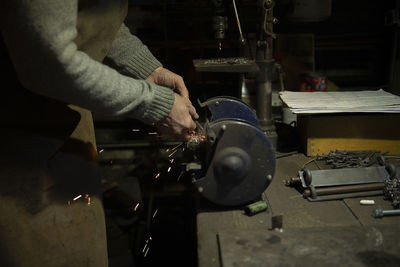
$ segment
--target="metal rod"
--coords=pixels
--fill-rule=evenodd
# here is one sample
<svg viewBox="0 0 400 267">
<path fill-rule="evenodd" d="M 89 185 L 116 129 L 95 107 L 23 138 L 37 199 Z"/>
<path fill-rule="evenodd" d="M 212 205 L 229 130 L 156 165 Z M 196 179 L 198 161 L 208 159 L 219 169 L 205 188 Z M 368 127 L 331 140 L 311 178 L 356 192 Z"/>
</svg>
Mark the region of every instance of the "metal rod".
<svg viewBox="0 0 400 267">
<path fill-rule="evenodd" d="M 339 194 L 357 192 L 367 191 L 382 190 L 384 187 L 384 183 L 369 183 L 367 184 L 351 185 L 343 186 L 323 187 L 319 188 L 315 188 L 316 192 L 318 196 L 324 195 Z M 303 193 L 304 198 L 305 197 L 311 197 L 311 190 L 309 189 L 305 189 Z"/>
<path fill-rule="evenodd" d="M 236 6 L 235 0 L 232 0 L 235 14 L 238 28 L 239 29 L 240 39 L 241 42 L 244 46 L 245 40 L 243 36 L 240 22 Z"/>
<path fill-rule="evenodd" d="M 379 208 L 380 209 L 375 209 L 372 214 L 373 217 L 377 218 L 381 218 L 385 216 L 387 216 L 400 215 L 400 210 L 396 209 L 398 210 L 383 210 Z"/>
<path fill-rule="evenodd" d="M 264 126 L 272 124 L 272 79 L 271 75 L 274 64 L 272 54 L 273 56 L 273 41 L 271 36 L 261 31 L 258 43 L 257 41 L 256 60 L 257 64 L 259 64 L 260 70 L 257 80 L 257 115 L 261 125 Z M 263 3 L 260 5 L 264 12 L 262 22 L 262 28 L 267 29 L 272 32 L 273 28 L 273 24 L 269 22 L 273 20 L 273 15 L 272 4 L 270 8 L 266 9 Z"/>
</svg>

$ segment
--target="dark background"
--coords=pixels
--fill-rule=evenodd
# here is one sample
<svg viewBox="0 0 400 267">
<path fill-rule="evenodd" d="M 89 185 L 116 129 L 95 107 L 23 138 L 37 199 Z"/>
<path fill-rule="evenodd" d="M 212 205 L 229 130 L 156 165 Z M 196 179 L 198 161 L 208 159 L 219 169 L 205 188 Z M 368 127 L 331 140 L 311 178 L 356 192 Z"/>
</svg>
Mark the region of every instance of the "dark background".
<svg viewBox="0 0 400 267">
<path fill-rule="evenodd" d="M 329 79 L 341 87 L 373 88 L 388 85 L 393 43 L 394 27 L 389 25 L 385 27 L 385 14 L 396 6 L 393 1 L 332 0 L 331 16 L 324 21 L 310 22 L 301 22 L 290 20 L 290 15 L 294 7 L 291 0 L 275 1 L 274 14 L 279 21 L 274 27 L 274 31 L 278 34 L 314 34 L 315 66 L 316 71 L 326 73 Z M 226 75 L 220 73 L 215 75 L 196 72 L 193 66 L 192 60 L 198 58 L 227 57 L 236 57 L 244 55 L 254 58 L 254 47 L 249 45 L 243 49 L 239 43 L 239 36 L 231 0 L 226 2 L 225 13 L 228 17 L 229 26 L 227 32 L 227 37 L 221 52 L 217 49 L 218 45 L 213 36 L 212 23 L 212 17 L 216 12 L 212 1 L 179 0 L 177 1 L 131 1 L 130 11 L 126 22 L 134 33 L 142 39 L 162 62 L 167 67 L 183 76 L 192 94 L 208 96 L 220 93 L 211 91 L 216 89 L 211 86 L 212 82 L 218 82 L 220 89 L 231 86 L 226 79 Z M 236 3 L 243 31 L 247 40 L 253 38 L 259 28 L 259 9 L 253 0 L 237 0 Z M 280 54 L 275 52 L 275 58 L 279 58 Z"/>
</svg>

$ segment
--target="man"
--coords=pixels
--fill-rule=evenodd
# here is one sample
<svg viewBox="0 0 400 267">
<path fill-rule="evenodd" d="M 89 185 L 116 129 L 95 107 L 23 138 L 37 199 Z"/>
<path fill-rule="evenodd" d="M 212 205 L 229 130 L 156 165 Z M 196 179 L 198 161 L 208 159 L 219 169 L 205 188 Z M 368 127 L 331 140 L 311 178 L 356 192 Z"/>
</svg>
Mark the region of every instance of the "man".
<svg viewBox="0 0 400 267">
<path fill-rule="evenodd" d="M 131 35 L 123 22 L 127 12 L 127 0 L 2 0 L 1 5 L 0 23 L 1 27 L 2 101 L 0 108 L 0 120 L 2 128 L 0 134 L 0 266 L 107 266 L 105 225 L 98 171 L 96 163 L 96 149 L 91 112 L 138 119 L 146 123 L 157 125 L 162 132 L 187 141 L 190 131 L 196 128 L 193 118 L 199 118 L 190 101 L 188 92 L 181 77 L 163 68 L 139 39 Z"/>
</svg>

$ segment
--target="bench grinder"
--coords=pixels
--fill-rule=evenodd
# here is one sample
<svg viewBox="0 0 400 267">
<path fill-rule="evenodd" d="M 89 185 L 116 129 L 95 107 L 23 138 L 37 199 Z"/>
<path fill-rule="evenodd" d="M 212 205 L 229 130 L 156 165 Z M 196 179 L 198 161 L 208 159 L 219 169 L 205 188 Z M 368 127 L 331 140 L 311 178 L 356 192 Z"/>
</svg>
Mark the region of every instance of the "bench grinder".
<svg viewBox="0 0 400 267">
<path fill-rule="evenodd" d="M 202 125 L 198 123 L 198 132 L 186 143 L 186 147 L 193 153 L 193 160 L 186 165 L 186 170 L 192 174 L 192 180 L 201 195 L 208 200 L 219 205 L 228 206 L 234 206 L 246 204 L 259 198 L 271 182 L 274 174 L 275 166 L 275 151 L 270 141 L 262 131 L 255 112 L 246 104 L 240 100 L 232 97 L 216 97 L 199 104 L 203 108 L 207 107 L 212 116 Z"/>
</svg>

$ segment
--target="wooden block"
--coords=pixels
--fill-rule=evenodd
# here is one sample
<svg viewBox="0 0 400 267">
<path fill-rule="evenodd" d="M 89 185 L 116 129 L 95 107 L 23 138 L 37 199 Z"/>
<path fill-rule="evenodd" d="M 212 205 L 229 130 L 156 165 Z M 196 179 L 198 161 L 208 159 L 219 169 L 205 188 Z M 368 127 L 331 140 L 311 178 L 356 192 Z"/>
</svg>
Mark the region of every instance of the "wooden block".
<svg viewBox="0 0 400 267">
<path fill-rule="evenodd" d="M 327 154 L 332 150 L 349 150 L 353 151 L 362 150 L 377 150 L 383 152 L 381 153 L 387 152 L 390 154 L 400 154 L 400 140 L 371 139 L 347 138 L 307 138 L 307 156 L 313 156 Z"/>
<path fill-rule="evenodd" d="M 331 114 L 327 115 L 319 115 L 299 116 L 298 123 L 301 141 L 303 149 L 307 156 L 314 156 L 328 153 L 332 150 L 377 150 L 391 154 L 400 154 L 400 114 L 364 114 L 358 115 L 348 114 L 334 115 Z"/>
</svg>

